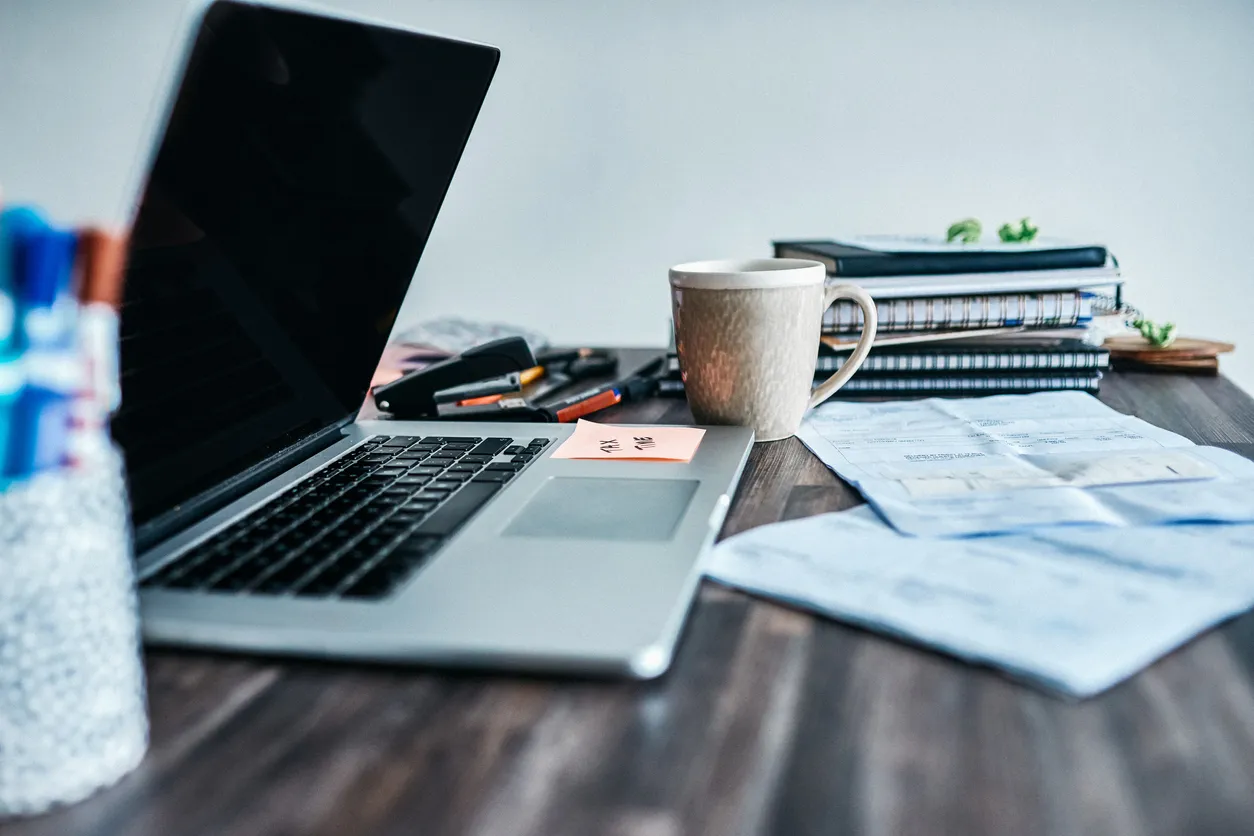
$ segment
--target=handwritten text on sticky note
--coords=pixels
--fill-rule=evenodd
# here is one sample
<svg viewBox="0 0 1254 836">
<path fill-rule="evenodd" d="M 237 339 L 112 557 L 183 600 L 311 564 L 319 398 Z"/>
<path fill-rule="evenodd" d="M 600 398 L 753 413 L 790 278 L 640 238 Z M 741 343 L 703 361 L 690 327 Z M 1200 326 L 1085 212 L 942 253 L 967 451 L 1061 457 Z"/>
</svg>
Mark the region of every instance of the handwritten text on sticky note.
<svg viewBox="0 0 1254 836">
<path fill-rule="evenodd" d="M 622 460 L 687 462 L 692 459 L 705 433 L 704 429 L 688 427 L 652 426 L 617 426 L 598 424 L 590 421 L 580 420 L 571 436 L 555 450 L 551 458 L 559 459 Z"/>
</svg>

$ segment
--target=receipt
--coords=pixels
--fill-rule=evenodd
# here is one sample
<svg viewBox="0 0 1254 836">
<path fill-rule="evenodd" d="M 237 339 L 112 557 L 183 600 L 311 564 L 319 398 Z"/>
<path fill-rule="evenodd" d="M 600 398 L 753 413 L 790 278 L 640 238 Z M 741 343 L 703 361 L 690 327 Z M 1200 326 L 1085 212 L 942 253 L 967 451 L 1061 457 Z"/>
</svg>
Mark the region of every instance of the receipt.
<svg viewBox="0 0 1254 836">
<path fill-rule="evenodd" d="M 1087 454 L 1081 457 L 1050 456 L 1029 456 L 1003 464 L 969 467 L 954 466 L 929 470 L 926 476 L 910 476 L 906 470 L 898 479 L 911 498 L 1045 487 L 1110 485 L 1207 479 L 1221 475 L 1216 465 L 1188 451 L 1149 451 L 1144 453 L 1102 454 Z M 973 459 L 963 459 L 970 465 Z"/>
<path fill-rule="evenodd" d="M 1035 526 L 1079 523 L 1117 525 L 1167 523 L 1216 518 L 1209 505 L 1216 492 L 1224 492 L 1222 522 L 1254 521 L 1254 490 L 1243 501 L 1233 495 L 1229 482 L 1254 482 L 1254 463 L 1222 449 L 1195 446 L 1188 439 L 1113 410 L 1083 393 L 1061 392 L 981 398 L 879 403 L 831 402 L 812 412 L 797 436 L 837 474 L 852 483 L 897 530 L 916 535 L 963 536 L 1013 531 Z M 1186 501 L 1173 507 L 1150 501 L 1136 486 L 1190 483 Z"/>
<path fill-rule="evenodd" d="M 991 665 L 1019 678 L 1067 695 L 1085 697 L 1107 689 L 1219 621 L 1250 608 L 1254 600 L 1254 525 L 1180 525 L 1168 527 L 1050 528 L 1025 533 L 966 539 L 923 539 L 900 535 L 864 506 L 853 510 L 760 527 L 720 542 L 707 557 L 704 569 L 710 579 L 857 625 L 905 638 L 968 661 Z"/>
</svg>

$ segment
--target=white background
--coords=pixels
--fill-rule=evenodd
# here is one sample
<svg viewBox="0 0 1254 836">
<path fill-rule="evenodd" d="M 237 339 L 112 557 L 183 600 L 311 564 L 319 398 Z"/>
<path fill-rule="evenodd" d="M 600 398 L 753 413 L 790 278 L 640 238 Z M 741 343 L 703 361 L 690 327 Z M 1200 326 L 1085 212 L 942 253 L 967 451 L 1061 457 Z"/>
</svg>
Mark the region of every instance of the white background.
<svg viewBox="0 0 1254 836">
<path fill-rule="evenodd" d="M 1254 144 L 1254 3 L 1249 0 L 1040 0 L 681 2 L 551 0 L 368 0 L 331 6 L 501 46 L 503 62 L 406 303 L 406 318 L 449 313 L 529 324 L 563 343 L 662 344 L 668 312 L 666 267 L 690 259 L 767 254 L 771 237 L 827 236 L 840 232 L 940 232 L 953 220 L 974 214 L 991 227 L 1029 213 L 1046 234 L 1107 243 L 1129 276 L 1129 299 L 1156 318 L 1176 319 L 1184 333 L 1244 342 L 1223 367 L 1248 389 L 1254 389 Z M 62 220 L 126 218 L 142 147 L 185 12 L 181 0 L 0 0 L 0 178 L 9 199 L 37 200 Z"/>
</svg>

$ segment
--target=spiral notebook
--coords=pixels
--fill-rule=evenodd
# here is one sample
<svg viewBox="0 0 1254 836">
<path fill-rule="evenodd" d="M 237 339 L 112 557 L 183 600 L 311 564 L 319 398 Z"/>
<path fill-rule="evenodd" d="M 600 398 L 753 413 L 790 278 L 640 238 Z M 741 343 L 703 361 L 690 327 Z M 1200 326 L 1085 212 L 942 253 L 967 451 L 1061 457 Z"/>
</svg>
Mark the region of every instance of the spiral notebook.
<svg viewBox="0 0 1254 836">
<path fill-rule="evenodd" d="M 1110 351 L 1090 344 L 1081 339 L 1034 339 L 1030 336 L 1008 335 L 1002 338 L 943 343 L 911 345 L 873 349 L 858 371 L 858 378 L 882 374 L 923 373 L 943 372 L 948 373 L 1069 371 L 1107 368 L 1110 361 Z M 816 375 L 826 376 L 842 367 L 849 354 L 820 354 L 816 366 Z"/>
<path fill-rule="evenodd" d="M 981 395 L 1063 390 L 1074 390 L 1094 393 L 1098 391 L 1102 374 L 1097 369 L 1081 373 L 1069 374 L 1013 374 L 959 375 L 944 373 L 934 375 L 916 374 L 905 376 L 868 376 L 856 375 L 839 390 L 837 397 L 845 395 L 913 394 L 976 394 Z"/>
<path fill-rule="evenodd" d="M 956 329 L 973 329 L 1016 326 L 1039 327 L 1066 327 L 1090 321 L 1093 314 L 1092 294 L 1081 291 L 1010 294 L 877 300 L 878 327 L 881 332 L 918 331 Z M 863 317 L 860 308 L 850 300 L 839 300 L 823 314 L 823 332 L 829 334 L 841 334 L 860 331 Z"/>
</svg>

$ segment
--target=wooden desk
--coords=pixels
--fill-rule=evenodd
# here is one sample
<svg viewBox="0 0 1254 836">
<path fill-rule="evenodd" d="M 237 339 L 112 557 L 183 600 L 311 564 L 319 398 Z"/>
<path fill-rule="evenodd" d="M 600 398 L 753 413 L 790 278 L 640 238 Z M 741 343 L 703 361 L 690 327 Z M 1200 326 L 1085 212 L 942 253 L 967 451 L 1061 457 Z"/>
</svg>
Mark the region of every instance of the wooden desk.
<svg viewBox="0 0 1254 836">
<path fill-rule="evenodd" d="M 154 742 L 146 763 L 119 786 L 73 809 L 2 829 L 6 836 L 265 834 L 535 834 L 541 836 L 678 836 L 682 834 L 1071 834 L 1237 834 L 1254 832 L 1254 615 L 1241 618 L 1205 635 L 1104 696 L 1071 705 L 945 657 L 706 584 L 672 671 L 655 683 L 577 682 L 258 660 L 162 651 L 148 654 Z M 1224 379 L 1116 374 L 1103 382 L 1103 401 L 1201 442 L 1254 456 L 1254 402 Z M 756 447 L 723 534 L 781 519 L 846 508 L 860 501 L 794 439 Z M 621 421 L 687 421 L 684 402 L 658 399 L 603 415 Z"/>
</svg>

